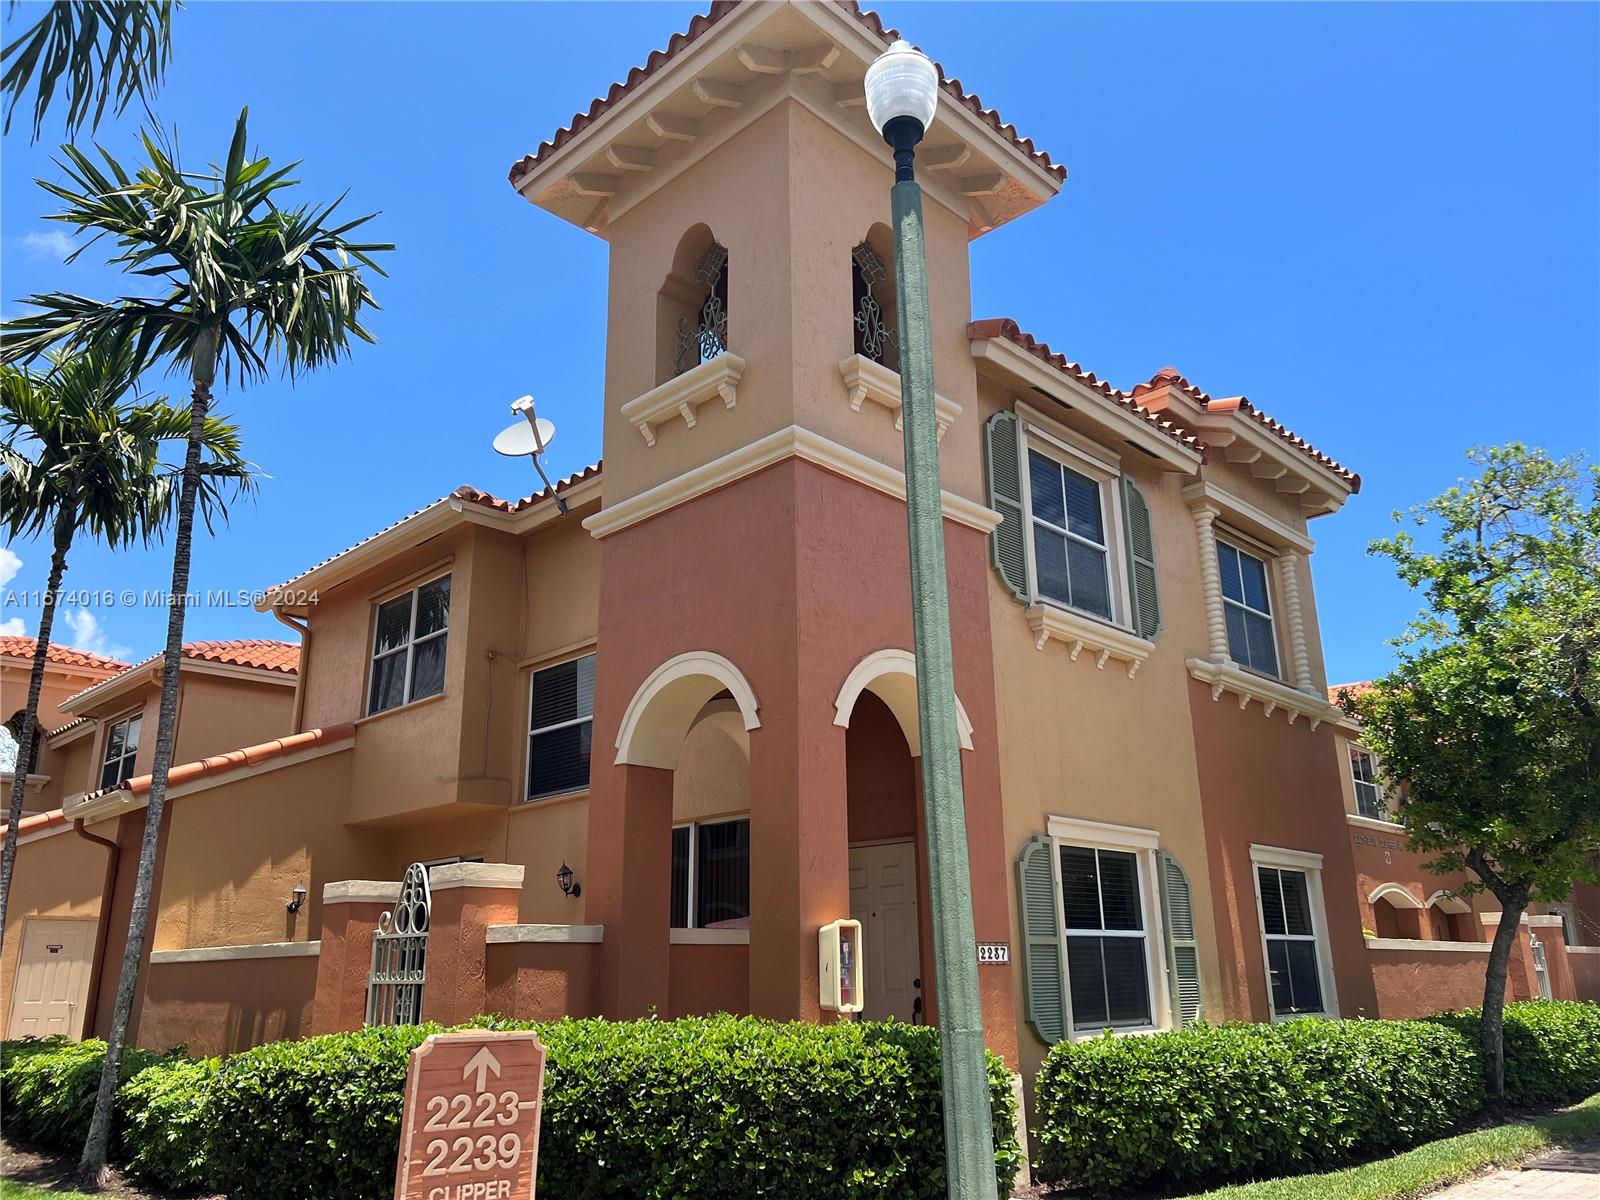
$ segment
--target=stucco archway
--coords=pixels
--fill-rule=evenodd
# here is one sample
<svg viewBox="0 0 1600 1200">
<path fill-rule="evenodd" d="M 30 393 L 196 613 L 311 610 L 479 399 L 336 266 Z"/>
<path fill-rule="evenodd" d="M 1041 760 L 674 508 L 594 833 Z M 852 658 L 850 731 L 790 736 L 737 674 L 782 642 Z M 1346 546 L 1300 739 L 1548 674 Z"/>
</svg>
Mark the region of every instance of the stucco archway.
<svg viewBox="0 0 1600 1200">
<path fill-rule="evenodd" d="M 709 700 L 726 691 L 739 711 L 742 727 L 746 732 L 760 727 L 757 700 L 747 680 L 731 661 L 710 651 L 695 651 L 675 656 L 658 666 L 642 683 L 627 706 L 616 740 L 616 764 L 675 769 L 685 737 Z"/>
<path fill-rule="evenodd" d="M 1418 910 L 1427 907 L 1404 887 L 1395 883 L 1384 883 L 1375 889 L 1369 896 L 1369 903 L 1375 904 L 1381 900 L 1389 902 L 1393 907 Z"/>
<path fill-rule="evenodd" d="M 915 658 L 910 652 L 900 649 L 883 649 L 867 655 L 849 673 L 836 699 L 835 725 L 848 729 L 856 702 L 862 692 L 870 690 L 881 699 L 894 715 L 901 728 L 913 757 L 920 757 L 920 733 L 917 703 Z M 963 705 L 957 695 L 956 711 L 961 749 L 973 750 L 972 724 Z"/>
<path fill-rule="evenodd" d="M 1471 913 L 1471 908 L 1469 904 L 1458 896 L 1451 896 L 1441 889 L 1430 896 L 1426 903 L 1426 907 L 1437 907 L 1445 913 L 1459 915 Z"/>
</svg>

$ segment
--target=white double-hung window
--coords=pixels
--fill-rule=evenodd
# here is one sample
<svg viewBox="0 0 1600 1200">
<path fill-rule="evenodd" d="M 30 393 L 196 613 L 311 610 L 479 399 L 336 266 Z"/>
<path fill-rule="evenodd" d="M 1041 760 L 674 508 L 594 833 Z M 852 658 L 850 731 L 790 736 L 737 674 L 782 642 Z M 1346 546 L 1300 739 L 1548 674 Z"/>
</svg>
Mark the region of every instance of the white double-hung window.
<svg viewBox="0 0 1600 1200">
<path fill-rule="evenodd" d="M 106 789 L 118 787 L 132 777 L 139 748 L 143 714 L 135 714 L 108 725 L 103 755 L 100 788 Z"/>
<path fill-rule="evenodd" d="M 1349 751 L 1352 778 L 1359 816 L 1375 819 L 1388 819 L 1388 815 L 1378 774 L 1376 757 L 1363 747 L 1350 744 Z"/>
<path fill-rule="evenodd" d="M 1263 674 L 1276 677 L 1280 674 L 1277 652 L 1267 564 L 1264 559 L 1228 541 L 1219 539 L 1217 544 L 1218 560 L 1230 656 L 1238 663 Z"/>
<path fill-rule="evenodd" d="M 1115 619 L 1112 598 L 1109 525 L 1106 502 L 1107 484 L 1030 444 L 1028 451 L 1028 493 L 1031 504 L 1031 544 L 1036 592 L 1038 596 L 1110 621 Z"/>
<path fill-rule="evenodd" d="M 451 589 L 451 576 L 446 574 L 376 605 L 367 714 L 374 714 L 444 692 L 445 669 Z"/>
<path fill-rule="evenodd" d="M 1252 844 L 1251 857 L 1256 876 L 1258 907 L 1270 1001 L 1274 1020 L 1306 1015 L 1338 1015 L 1322 885 L 1322 855 L 1313 853 Z"/>
<path fill-rule="evenodd" d="M 1098 1033 L 1180 1026 L 1200 1019 L 1202 1002 L 1192 897 L 1187 877 L 1173 855 L 1159 849 L 1156 831 L 1052 815 L 1047 834 L 1027 841 L 1017 859 L 1023 932 L 1023 959 L 1028 1019 L 1045 1043 Z"/>
</svg>

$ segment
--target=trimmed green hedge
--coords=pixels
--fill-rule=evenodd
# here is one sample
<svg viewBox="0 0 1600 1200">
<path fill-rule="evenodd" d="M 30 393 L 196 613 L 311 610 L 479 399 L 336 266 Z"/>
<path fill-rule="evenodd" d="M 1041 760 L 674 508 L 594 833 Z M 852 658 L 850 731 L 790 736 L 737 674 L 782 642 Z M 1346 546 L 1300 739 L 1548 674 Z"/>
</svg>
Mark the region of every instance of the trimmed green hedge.
<svg viewBox="0 0 1600 1200">
<path fill-rule="evenodd" d="M 43 1039 L 30 1038 L 4 1043 L 4 1052 L 0 1059 L 0 1100 L 7 1132 L 43 1147 L 71 1151 L 80 1151 L 87 1137 L 104 1061 L 105 1043 L 97 1038 L 75 1043 L 59 1036 Z M 129 1047 L 118 1067 L 122 1084 L 154 1065 L 182 1061 L 172 1053 L 161 1055 Z"/>
<path fill-rule="evenodd" d="M 1412 1145 L 1437 1136 L 1483 1105 L 1482 1071 L 1476 1015 L 1460 1014 L 1419 1021 L 1342 1021 L 1307 1019 L 1272 1025 L 1201 1026 L 1177 1032 L 1057 1044 L 1048 1055 L 1037 1080 L 1035 1127 L 1041 1147 L 1035 1168 L 1043 1179 L 1103 1188 L 1122 1187 L 1158 1179 L 1165 1185 L 1209 1183 L 1309 1170 Z M 1600 1004 L 1534 1002 L 1506 1006 L 1507 1100 L 1522 1105 L 1562 1101 L 1600 1089 Z"/>
<path fill-rule="evenodd" d="M 479 1026 L 537 1029 L 548 1051 L 539 1169 L 539 1191 L 574 1196 L 738 1198 L 753 1196 L 881 1197 L 932 1200 L 945 1194 L 939 1036 L 929 1027 L 859 1022 L 825 1026 L 719 1016 L 671 1021 L 525 1023 L 480 1019 Z M 305 1196 L 388 1197 L 393 1184 L 408 1053 L 439 1026 L 371 1029 L 266 1045 L 221 1060 L 145 1059 L 129 1068 L 119 1096 L 120 1161 L 143 1180 L 171 1191 L 221 1190 L 238 1200 L 303 1200 Z M 51 1059 L 72 1063 L 71 1069 L 47 1068 L 73 1098 L 51 1108 L 82 1107 L 85 1128 L 103 1049 L 32 1041 L 5 1044 L 0 1089 L 9 1124 L 26 1108 L 42 1109 L 40 1089 L 13 1086 L 43 1076 Z M 1021 1162 L 1009 1074 L 991 1055 L 989 1067 L 1001 1195 L 1008 1195 Z"/>
</svg>

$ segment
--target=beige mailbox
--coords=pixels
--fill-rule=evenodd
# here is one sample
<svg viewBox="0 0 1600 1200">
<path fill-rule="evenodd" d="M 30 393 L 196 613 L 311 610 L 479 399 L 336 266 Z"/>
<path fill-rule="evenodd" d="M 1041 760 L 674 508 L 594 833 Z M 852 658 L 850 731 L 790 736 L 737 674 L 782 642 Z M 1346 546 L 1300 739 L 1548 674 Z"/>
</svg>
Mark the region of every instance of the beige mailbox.
<svg viewBox="0 0 1600 1200">
<path fill-rule="evenodd" d="M 823 1010 L 854 1014 L 862 1010 L 864 997 L 862 959 L 862 935 L 860 922 L 853 919 L 840 919 L 822 926 L 819 931 L 819 963 L 820 1003 Z"/>
</svg>

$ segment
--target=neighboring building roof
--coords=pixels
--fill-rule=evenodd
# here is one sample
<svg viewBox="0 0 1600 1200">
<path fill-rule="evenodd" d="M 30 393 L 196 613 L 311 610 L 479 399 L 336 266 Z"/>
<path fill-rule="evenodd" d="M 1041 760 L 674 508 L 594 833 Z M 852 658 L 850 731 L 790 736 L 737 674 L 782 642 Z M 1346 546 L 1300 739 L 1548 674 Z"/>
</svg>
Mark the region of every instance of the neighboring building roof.
<svg viewBox="0 0 1600 1200">
<path fill-rule="evenodd" d="M 1243 412 L 1272 433 L 1320 465 L 1332 471 L 1348 483 L 1352 492 L 1360 492 L 1361 478 L 1260 410 L 1244 396 L 1215 398 L 1192 384 L 1171 365 L 1164 367 L 1148 380 L 1134 387 L 1130 395 L 1136 398 L 1149 391 L 1165 386 L 1175 387 L 1205 411 L 1218 413 Z"/>
<path fill-rule="evenodd" d="M 354 737 L 356 724 L 346 722 L 310 730 L 204 759 L 170 767 L 167 787 L 174 788 L 207 777 L 213 777 L 287 756 L 321 745 L 327 745 Z M 75 808 L 96 798 L 124 791 L 136 795 L 147 794 L 153 779 L 148 773 L 130 779 L 118 787 L 104 788 L 89 792 L 73 802 Z"/>
<path fill-rule="evenodd" d="M 66 667 L 76 667 L 94 670 L 116 672 L 126 668 L 129 664 L 114 658 L 52 642 L 47 647 L 47 661 Z M 0 657 L 33 660 L 36 648 L 36 639 L 31 637 L 8 635 L 0 637 Z"/>
<path fill-rule="evenodd" d="M 558 480 L 550 487 L 517 500 L 507 500 L 468 485 L 462 485 L 449 494 L 408 514 L 399 520 L 362 539 L 343 550 L 305 569 L 290 579 L 266 589 L 266 599 L 257 605 L 263 610 L 273 606 L 275 594 L 291 587 L 312 574 L 327 567 L 444 505 L 466 503 L 505 514 L 519 514 L 557 495 L 564 495 L 577 486 L 601 476 L 603 463 L 597 462 Z"/>
<path fill-rule="evenodd" d="M 1370 681 L 1361 681 L 1344 684 L 1330 685 L 1327 690 L 1329 702 L 1342 707 L 1341 694 L 1348 692 L 1352 698 L 1358 697 L 1374 690 L 1376 686 Z"/>
<path fill-rule="evenodd" d="M 238 667 L 291 676 L 297 674 L 300 651 L 298 644 L 266 639 L 239 639 L 227 641 L 209 641 L 186 643 L 180 648 L 183 658 L 192 662 Z M 164 655 L 155 654 L 92 686 L 63 700 L 59 707 L 69 710 L 92 693 L 108 694 L 114 690 L 119 691 L 136 675 L 148 670 L 153 677 L 159 677 L 159 667 Z"/>
<path fill-rule="evenodd" d="M 507 177 L 515 188 L 519 178 L 563 146 L 733 12 L 737 10 L 742 0 L 716 0 L 705 14 L 694 16 L 685 32 L 672 35 L 665 50 L 652 51 L 642 67 L 632 68 L 622 82 L 614 83 L 605 95 L 593 100 L 587 112 L 579 112 L 531 155 L 526 155 L 511 166 Z M 985 107 L 977 95 L 966 92 L 958 79 L 948 78 L 941 64 L 935 63 L 944 93 L 989 125 L 992 129 L 1058 179 L 1065 180 L 1067 171 L 1002 119 L 996 110 Z M 852 0 L 837 4 L 880 40 L 885 48 L 901 36 L 896 30 L 887 29 L 876 13 L 863 10 Z"/>
<path fill-rule="evenodd" d="M 991 318 L 971 322 L 968 327 L 969 337 L 974 339 L 1005 338 L 1037 358 L 1104 396 L 1163 432 L 1185 448 L 1200 454 L 1203 462 L 1207 449 L 1205 443 L 1171 420 L 1152 412 L 1135 402 L 1130 395 L 1116 388 L 1021 329 L 1012 318 Z"/>
</svg>

